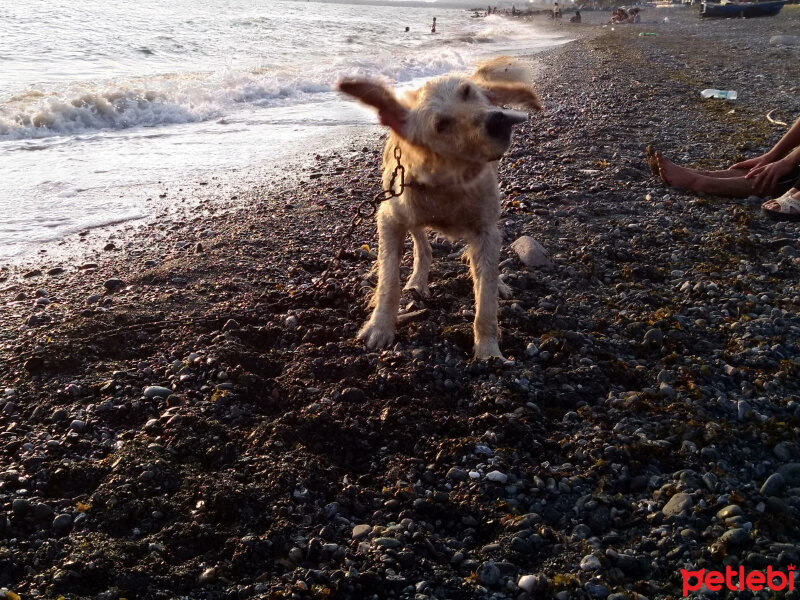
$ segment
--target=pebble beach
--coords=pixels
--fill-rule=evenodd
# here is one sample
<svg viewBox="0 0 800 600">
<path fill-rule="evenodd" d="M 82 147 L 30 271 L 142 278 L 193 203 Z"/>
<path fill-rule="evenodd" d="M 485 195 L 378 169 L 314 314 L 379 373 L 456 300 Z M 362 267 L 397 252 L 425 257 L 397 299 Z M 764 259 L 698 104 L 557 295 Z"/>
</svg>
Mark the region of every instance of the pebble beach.
<svg viewBox="0 0 800 600">
<path fill-rule="evenodd" d="M 404 295 L 395 347 L 372 353 L 353 338 L 366 317 L 376 246 L 375 223 L 364 222 L 341 244 L 358 203 L 379 193 L 381 138 L 365 136 L 341 151 L 301 157 L 293 174 L 252 185 L 214 175 L 161 190 L 168 208 L 142 224 L 84 231 L 0 272 L 0 598 L 189 599 L 663 599 L 684 597 L 681 570 L 781 570 L 794 580 L 782 597 L 797 598 L 800 527 L 800 224 L 771 221 L 760 213 L 761 198 L 733 200 L 670 190 L 649 171 L 643 151 L 650 144 L 678 163 L 716 169 L 767 151 L 788 128 L 800 112 L 799 48 L 772 39 L 799 31 L 800 7 L 789 5 L 775 18 L 701 21 L 693 9 L 647 9 L 639 25 L 602 26 L 609 13 L 587 13 L 579 26 L 555 24 L 578 39 L 530 57 L 545 110 L 519 127 L 499 170 L 503 197 L 501 274 L 514 296 L 500 303 L 503 360 L 472 361 L 473 296 L 462 245 L 434 237 L 430 298 Z M 536 239 L 550 255 L 541 267 L 527 269 L 510 245 L 524 235 Z M 770 597 L 771 592 L 704 591 L 692 597 Z M 737 90 L 736 102 L 701 98 L 705 88 Z M 409 238 L 402 277 L 411 270 Z M 341 260 L 319 280 L 340 248 Z"/>
</svg>

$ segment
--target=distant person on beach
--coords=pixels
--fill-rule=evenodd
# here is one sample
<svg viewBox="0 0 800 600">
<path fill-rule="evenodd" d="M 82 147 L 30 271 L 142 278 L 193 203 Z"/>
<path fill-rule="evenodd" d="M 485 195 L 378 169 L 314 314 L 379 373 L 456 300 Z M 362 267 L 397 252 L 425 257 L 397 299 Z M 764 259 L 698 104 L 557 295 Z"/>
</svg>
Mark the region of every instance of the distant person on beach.
<svg viewBox="0 0 800 600">
<path fill-rule="evenodd" d="M 431 33 L 434 34 L 436 33 L 436 17 L 433 17 L 433 21 L 431 27 Z"/>
<path fill-rule="evenodd" d="M 626 10 L 622 8 L 618 8 L 613 11 L 612 16 L 610 23 L 613 24 L 623 23 L 627 21 L 629 17 L 629 15 Z"/>
<path fill-rule="evenodd" d="M 552 18 L 555 19 L 561 18 L 562 15 L 561 12 L 558 2 L 555 2 L 553 6 Z"/>
<path fill-rule="evenodd" d="M 733 198 L 742 198 L 754 195 L 776 197 L 762 204 L 762 213 L 779 220 L 800 220 L 800 118 L 798 118 L 786 134 L 766 153 L 758 157 L 733 164 L 726 170 L 706 171 L 679 166 L 669 160 L 659 151 L 647 146 L 646 155 L 651 171 L 672 187 L 693 192 Z"/>
<path fill-rule="evenodd" d="M 639 14 L 639 9 L 635 7 L 630 10 L 629 16 L 626 22 L 629 23 L 641 23 L 641 18 Z"/>
<path fill-rule="evenodd" d="M 569 22 L 574 23 L 580 23 L 581 21 L 581 15 L 579 10 L 576 10 L 574 16 L 570 17 Z"/>
</svg>

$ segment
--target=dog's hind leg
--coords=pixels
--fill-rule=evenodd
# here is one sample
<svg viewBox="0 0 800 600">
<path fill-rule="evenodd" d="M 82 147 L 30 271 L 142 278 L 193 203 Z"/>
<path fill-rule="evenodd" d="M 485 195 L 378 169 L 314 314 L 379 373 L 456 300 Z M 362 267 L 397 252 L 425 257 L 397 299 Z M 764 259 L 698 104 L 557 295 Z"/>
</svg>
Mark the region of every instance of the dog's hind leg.
<svg viewBox="0 0 800 600">
<path fill-rule="evenodd" d="M 500 233 L 495 227 L 488 231 L 469 240 L 467 252 L 473 279 L 476 308 L 473 328 L 475 341 L 474 356 L 478 359 L 483 359 L 495 356 L 503 358 L 499 348 L 498 338 L 499 332 L 497 319 L 498 307 L 499 259 L 501 240 Z"/>
<path fill-rule="evenodd" d="M 413 243 L 413 271 L 403 290 L 415 290 L 422 296 L 429 296 L 428 280 L 432 256 L 431 246 L 426 232 L 424 228 L 418 228 L 411 231 Z"/>
<path fill-rule="evenodd" d="M 374 309 L 369 319 L 362 327 L 357 337 L 364 341 L 369 348 L 376 348 L 388 346 L 394 340 L 396 319 L 399 306 L 401 292 L 400 287 L 400 261 L 403 243 L 407 230 L 402 226 L 394 222 L 384 213 L 378 212 L 378 235 L 379 239 L 378 258 L 378 285 L 373 299 Z"/>
</svg>

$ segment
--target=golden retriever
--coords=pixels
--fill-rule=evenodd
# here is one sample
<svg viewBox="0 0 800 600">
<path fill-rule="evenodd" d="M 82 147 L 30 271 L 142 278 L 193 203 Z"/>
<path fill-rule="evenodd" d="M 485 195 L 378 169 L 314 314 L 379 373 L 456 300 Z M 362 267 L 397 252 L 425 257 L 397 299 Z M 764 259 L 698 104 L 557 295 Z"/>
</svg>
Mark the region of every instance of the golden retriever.
<svg viewBox="0 0 800 600">
<path fill-rule="evenodd" d="M 386 190 L 393 183 L 398 196 L 381 203 L 377 213 L 378 237 L 378 284 L 372 303 L 374 311 L 357 336 L 370 348 L 385 347 L 393 342 L 401 292 L 400 267 L 405 237 L 410 231 L 413 241 L 413 271 L 404 289 L 415 290 L 423 297 L 429 294 L 428 279 L 432 253 L 426 230 L 433 229 L 452 239 L 463 238 L 468 242 L 467 256 L 473 281 L 476 306 L 474 324 L 474 356 L 479 359 L 502 356 L 498 342 L 498 293 L 510 294 L 508 287 L 499 280 L 499 259 L 501 240 L 498 224 L 501 209 L 496 164 L 510 145 L 512 126 L 527 120 L 527 114 L 498 108 L 506 105 L 541 110 L 539 98 L 527 82 L 526 69 L 508 57 L 501 57 L 481 65 L 471 76 L 444 76 L 430 80 L 419 89 L 398 96 L 379 82 L 361 79 L 340 80 L 338 89 L 377 109 L 381 123 L 392 128 L 383 153 L 383 185 Z M 407 186 L 402 191 L 392 177 L 395 167 L 395 148 L 400 148 Z"/>
</svg>

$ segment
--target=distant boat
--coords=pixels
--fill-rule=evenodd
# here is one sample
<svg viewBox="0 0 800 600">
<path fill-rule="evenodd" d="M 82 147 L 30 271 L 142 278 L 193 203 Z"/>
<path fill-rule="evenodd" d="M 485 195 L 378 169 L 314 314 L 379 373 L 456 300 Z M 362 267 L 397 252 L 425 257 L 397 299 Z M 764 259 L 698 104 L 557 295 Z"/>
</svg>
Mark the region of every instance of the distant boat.
<svg viewBox="0 0 800 600">
<path fill-rule="evenodd" d="M 703 2 L 701 6 L 700 16 L 712 18 L 749 18 L 767 16 L 774 16 L 778 14 L 786 2 L 786 0 L 769 0 L 764 2 L 742 2 L 737 4 L 731 3 L 721 3 Z"/>
</svg>

